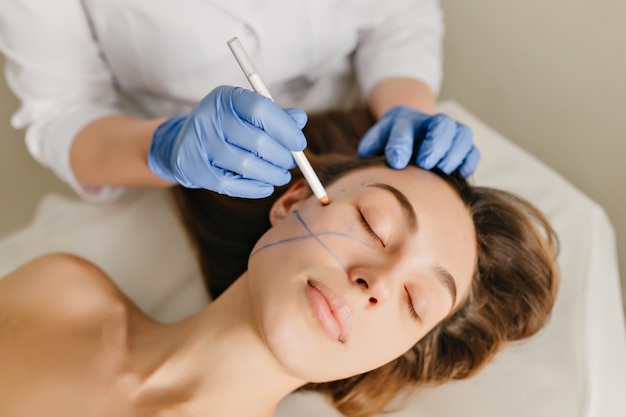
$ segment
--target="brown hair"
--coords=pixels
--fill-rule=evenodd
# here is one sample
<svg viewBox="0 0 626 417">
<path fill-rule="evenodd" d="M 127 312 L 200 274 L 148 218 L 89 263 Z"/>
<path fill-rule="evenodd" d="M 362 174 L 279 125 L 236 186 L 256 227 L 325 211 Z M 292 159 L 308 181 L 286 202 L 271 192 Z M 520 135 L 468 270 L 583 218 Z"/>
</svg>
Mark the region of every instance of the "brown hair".
<svg viewBox="0 0 626 417">
<path fill-rule="evenodd" d="M 529 203 L 507 192 L 484 187 L 471 186 L 456 173 L 449 176 L 434 170 L 455 189 L 470 211 L 476 229 L 478 248 L 477 265 L 469 294 L 456 311 L 433 329 L 408 352 L 395 360 L 370 372 L 333 382 L 309 384 L 302 388 L 326 393 L 340 412 L 351 417 L 366 417 L 383 411 L 389 402 L 401 392 L 409 393 L 419 386 L 439 384 L 449 380 L 465 378 L 475 373 L 507 342 L 529 337 L 541 329 L 550 315 L 557 294 L 558 280 L 555 263 L 556 236 L 545 217 Z M 248 257 L 254 244 L 270 226 L 268 213 L 271 206 L 288 185 L 276 190 L 273 196 L 260 200 L 240 200 L 205 191 L 175 188 L 175 196 L 182 220 L 197 251 L 208 291 L 214 297 L 218 296 L 246 270 Z M 385 164 L 384 158 L 356 159 L 355 152 L 357 143 L 373 121 L 366 111 L 332 112 L 311 117 L 304 131 L 310 145 L 307 149 L 311 161 L 325 186 L 347 172 L 369 166 Z M 300 174 L 294 170 L 292 183 Z"/>
</svg>

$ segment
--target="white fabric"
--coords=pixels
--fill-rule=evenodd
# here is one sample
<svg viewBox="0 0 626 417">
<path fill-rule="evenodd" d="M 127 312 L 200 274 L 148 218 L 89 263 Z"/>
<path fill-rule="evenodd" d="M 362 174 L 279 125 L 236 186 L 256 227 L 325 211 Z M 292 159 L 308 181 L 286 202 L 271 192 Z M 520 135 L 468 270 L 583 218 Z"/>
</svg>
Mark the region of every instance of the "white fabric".
<svg viewBox="0 0 626 417">
<path fill-rule="evenodd" d="M 420 391 L 404 410 L 388 415 L 394 417 L 503 417 L 555 417 L 622 417 L 626 415 L 626 342 L 624 318 L 620 295 L 614 232 L 604 211 L 548 167 L 486 126 L 455 102 L 445 102 L 438 109 L 472 128 L 483 157 L 474 179 L 475 184 L 492 186 L 512 191 L 530 200 L 546 214 L 560 237 L 559 267 L 562 275 L 562 284 L 553 316 L 548 326 L 535 337 L 508 347 L 478 375 L 470 379 Z M 197 265 L 164 191 L 150 191 L 106 207 L 68 200 L 52 194 L 43 200 L 30 227 L 0 241 L 0 276 L 37 255 L 54 250 L 61 250 L 87 257 L 105 269 L 125 292 L 150 314 L 163 321 L 174 321 L 203 307 L 207 302 Z M 277 417 L 331 417 L 338 416 L 317 393 L 291 394 L 279 407 Z"/>
<path fill-rule="evenodd" d="M 12 126 L 18 129 L 26 128 L 27 148 L 39 162 L 53 170 L 85 199 L 109 201 L 117 197 L 120 190 L 110 188 L 82 189 L 69 167 L 69 153 L 74 137 L 85 124 L 106 115 L 123 112 L 142 117 L 161 117 L 189 111 L 194 104 L 215 87 L 222 84 L 249 86 L 225 42 L 237 35 L 250 55 L 277 103 L 284 107 L 298 106 L 308 111 L 343 106 L 348 98 L 355 96 L 354 70 L 361 91 L 366 96 L 377 82 L 392 75 L 419 78 L 437 92 L 441 81 L 441 46 L 443 24 L 438 0 L 300 0 L 235 0 L 215 2 L 203 0 L 166 1 L 148 0 L 2 0 L 0 19 L 0 50 L 6 55 L 6 73 L 8 85 L 22 102 L 21 108 L 13 115 Z"/>
</svg>

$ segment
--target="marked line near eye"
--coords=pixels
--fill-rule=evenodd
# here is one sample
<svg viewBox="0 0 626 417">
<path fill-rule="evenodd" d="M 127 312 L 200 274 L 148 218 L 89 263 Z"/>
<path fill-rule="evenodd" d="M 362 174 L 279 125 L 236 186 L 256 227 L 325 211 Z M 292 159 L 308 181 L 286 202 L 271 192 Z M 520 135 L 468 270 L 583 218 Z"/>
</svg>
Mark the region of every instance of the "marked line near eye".
<svg viewBox="0 0 626 417">
<path fill-rule="evenodd" d="M 351 233 L 356 231 L 355 224 L 353 220 L 352 220 L 348 222 L 343 223 L 345 224 L 348 231 L 348 232 L 352 232 Z"/>
<path fill-rule="evenodd" d="M 374 246 L 360 239 L 354 237 L 344 232 L 339 232 L 328 231 L 316 233 L 312 235 L 310 234 L 283 239 L 273 242 L 266 244 L 252 252 L 250 256 L 252 256 L 257 253 L 264 249 L 282 244 L 300 240 L 308 239 L 312 238 L 316 236 L 330 236 L 345 237 L 354 240 L 371 249 L 376 249 Z"/>
<path fill-rule="evenodd" d="M 306 235 L 291 237 L 266 244 L 251 253 L 250 257 L 254 256 L 262 250 L 282 244 L 307 239 L 313 239 L 319 243 L 340 265 L 345 271 L 346 267 L 343 261 L 319 238 L 325 236 L 333 236 L 349 238 L 371 249 L 376 249 L 373 245 L 344 232 L 332 231 L 328 231 L 316 233 L 312 232 L 300 214 L 298 210 L 294 210 L 294 213 L 300 223 L 307 232 Z"/>
</svg>

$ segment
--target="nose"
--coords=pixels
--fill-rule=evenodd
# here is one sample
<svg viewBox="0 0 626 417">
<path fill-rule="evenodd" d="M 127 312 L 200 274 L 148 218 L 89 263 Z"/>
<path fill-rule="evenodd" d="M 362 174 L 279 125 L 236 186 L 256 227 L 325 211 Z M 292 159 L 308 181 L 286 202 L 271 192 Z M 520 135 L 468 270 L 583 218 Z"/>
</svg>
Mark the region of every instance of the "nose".
<svg viewBox="0 0 626 417">
<path fill-rule="evenodd" d="M 370 306 L 374 306 L 385 302 L 392 297 L 394 281 L 388 277 L 368 275 L 362 273 L 354 276 L 352 280 L 354 282 L 360 287 L 362 292 L 367 296 Z"/>
</svg>

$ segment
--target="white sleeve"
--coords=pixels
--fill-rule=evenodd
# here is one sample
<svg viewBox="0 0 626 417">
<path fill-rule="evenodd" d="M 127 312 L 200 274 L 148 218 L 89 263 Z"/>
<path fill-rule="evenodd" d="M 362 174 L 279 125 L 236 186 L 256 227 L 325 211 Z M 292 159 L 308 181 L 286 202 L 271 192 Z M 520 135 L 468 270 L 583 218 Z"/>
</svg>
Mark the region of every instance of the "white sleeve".
<svg viewBox="0 0 626 417">
<path fill-rule="evenodd" d="M 12 115 L 11 124 L 16 129 L 26 129 L 26 145 L 33 157 L 43 165 L 50 168 L 63 180 L 72 186 L 83 198 L 94 201 L 114 199 L 122 189 L 110 187 L 83 188 L 76 179 L 70 166 L 70 150 L 75 136 L 88 123 L 103 116 L 120 113 L 116 106 L 116 93 L 111 75 L 101 55 L 99 48 L 80 0 L 2 0 L 2 12 L 0 16 L 0 50 L 6 57 L 5 73 L 8 85 L 21 102 L 21 107 Z"/>
<path fill-rule="evenodd" d="M 355 55 L 355 65 L 357 78 L 364 96 L 368 96 L 375 85 L 386 78 L 399 76 L 419 79 L 428 85 L 436 96 L 439 92 L 442 79 L 442 45 L 444 29 L 441 7 L 438 0 L 385 0 L 383 2 L 373 1 L 367 8 L 366 23 L 359 35 L 359 42 Z"/>
</svg>

